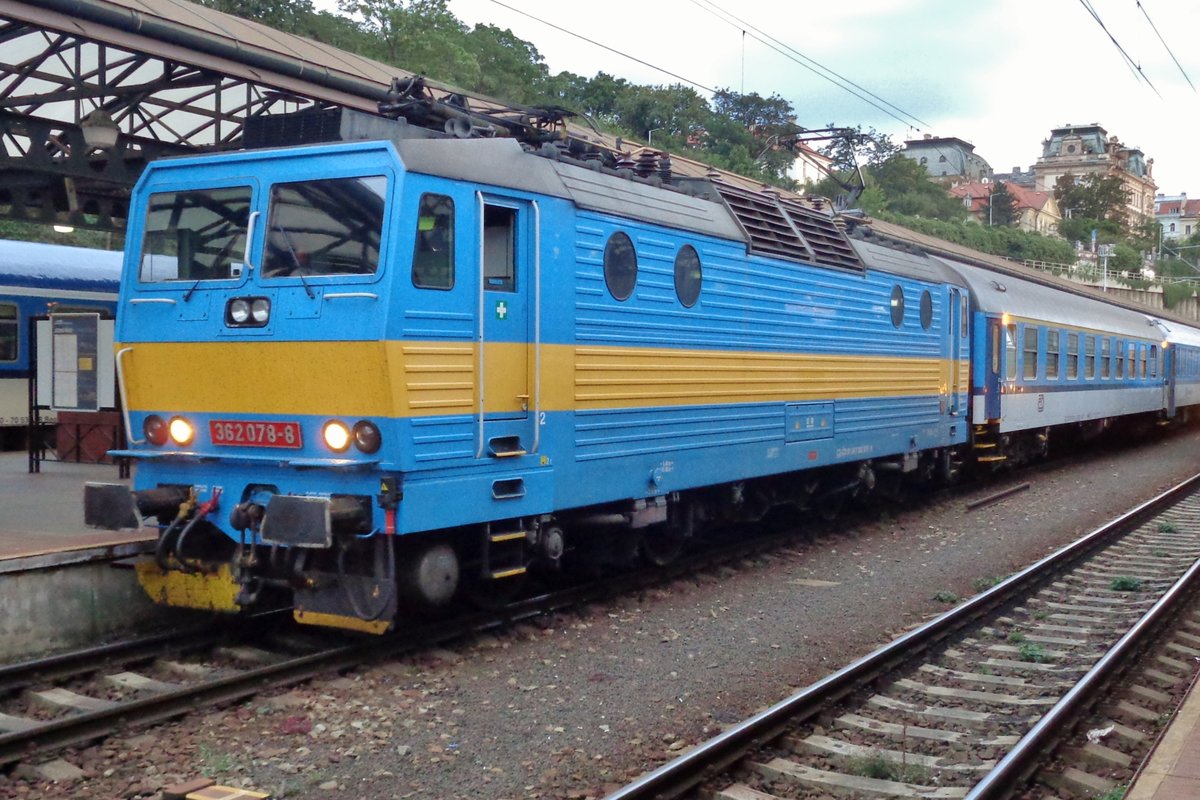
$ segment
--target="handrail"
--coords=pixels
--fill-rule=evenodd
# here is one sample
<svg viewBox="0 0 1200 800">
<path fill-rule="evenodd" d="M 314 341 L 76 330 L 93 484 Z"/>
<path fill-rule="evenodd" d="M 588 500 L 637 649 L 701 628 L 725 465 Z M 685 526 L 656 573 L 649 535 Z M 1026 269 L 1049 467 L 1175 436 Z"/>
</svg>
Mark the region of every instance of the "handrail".
<svg viewBox="0 0 1200 800">
<path fill-rule="evenodd" d="M 482 458 L 485 444 L 484 411 L 484 310 L 486 274 L 486 266 L 484 260 L 484 205 L 482 192 L 476 191 L 476 198 L 479 241 L 478 259 L 479 263 L 479 282 L 477 320 L 478 327 L 477 334 L 478 356 L 477 384 L 479 401 L 478 414 L 478 441 L 476 458 Z"/>
<path fill-rule="evenodd" d="M 250 260 L 250 256 L 253 244 L 254 226 L 261 212 L 256 210 L 250 212 L 247 224 L 246 242 L 243 255 L 243 263 L 248 271 L 253 271 L 253 266 Z"/>
<path fill-rule="evenodd" d="M 348 298 L 366 298 L 374 300 L 379 300 L 378 294 L 370 292 L 339 292 L 337 293 L 324 293 L 323 296 L 325 300 Z"/>
<path fill-rule="evenodd" d="M 125 426 L 129 443 L 134 444 L 141 444 L 145 442 L 144 438 L 134 438 L 134 433 L 130 420 L 123 362 L 123 357 L 134 349 L 130 346 L 118 349 L 115 360 L 119 391 L 121 399 L 123 419 Z"/>
<path fill-rule="evenodd" d="M 166 298 L 155 297 L 151 298 L 131 298 L 129 301 L 130 304 L 167 304 L 174 305 L 178 303 L 174 298 Z"/>
<path fill-rule="evenodd" d="M 533 415 L 534 435 L 531 453 L 537 453 L 540 445 L 541 411 L 541 319 L 542 308 L 541 297 L 541 265 L 540 232 L 541 224 L 540 207 L 537 201 L 532 201 L 532 205 L 534 217 L 534 230 L 535 318 L 535 353 L 534 376 L 534 411 Z"/>
</svg>

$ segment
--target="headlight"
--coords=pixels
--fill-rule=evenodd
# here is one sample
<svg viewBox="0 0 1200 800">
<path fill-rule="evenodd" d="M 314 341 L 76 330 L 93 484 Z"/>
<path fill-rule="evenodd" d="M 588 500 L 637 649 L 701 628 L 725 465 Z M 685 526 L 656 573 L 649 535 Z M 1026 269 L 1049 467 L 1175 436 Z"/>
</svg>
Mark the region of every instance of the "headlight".
<svg viewBox="0 0 1200 800">
<path fill-rule="evenodd" d="M 361 452 L 369 454 L 377 452 L 381 445 L 381 433 L 377 426 L 369 421 L 363 420 L 355 424 L 353 431 L 354 444 Z"/>
<path fill-rule="evenodd" d="M 270 313 L 270 301 L 266 298 L 255 298 L 250 305 L 250 314 L 256 324 L 263 325 L 268 321 Z"/>
<path fill-rule="evenodd" d="M 145 439 L 156 446 L 160 446 L 166 443 L 168 435 L 168 427 L 165 421 L 159 415 L 148 415 L 143 422 L 143 430 Z"/>
<path fill-rule="evenodd" d="M 351 439 L 351 431 L 345 424 L 337 420 L 333 420 L 326 423 L 323 429 L 323 438 L 327 446 L 332 450 L 336 452 L 341 452 L 346 450 L 349 446 Z"/>
<path fill-rule="evenodd" d="M 191 423 L 181 417 L 174 417 L 169 424 L 169 431 L 170 437 L 177 445 L 187 445 L 194 439 L 195 432 L 194 428 Z"/>
<path fill-rule="evenodd" d="M 251 318 L 251 305 L 246 299 L 238 298 L 230 302 L 229 311 L 230 320 L 237 324 L 244 324 Z"/>
<path fill-rule="evenodd" d="M 264 327 L 268 324 L 271 308 L 271 301 L 269 297 L 236 297 L 229 300 L 226 305 L 225 312 L 225 322 L 227 326 L 236 327 Z"/>
</svg>

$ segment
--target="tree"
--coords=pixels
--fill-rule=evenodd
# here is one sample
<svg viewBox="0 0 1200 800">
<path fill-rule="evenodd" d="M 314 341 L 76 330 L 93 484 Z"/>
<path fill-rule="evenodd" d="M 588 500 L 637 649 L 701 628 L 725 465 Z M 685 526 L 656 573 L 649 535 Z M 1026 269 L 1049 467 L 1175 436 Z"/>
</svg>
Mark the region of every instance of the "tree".
<svg viewBox="0 0 1200 800">
<path fill-rule="evenodd" d="M 693 88 L 679 83 L 668 86 L 631 86 L 617 101 L 617 112 L 622 126 L 633 133 L 637 138 L 648 142 L 651 138 L 651 131 L 661 131 L 665 134 L 684 137 L 693 130 L 706 126 L 712 116 L 712 112 L 704 98 Z"/>
<path fill-rule="evenodd" d="M 466 45 L 477 63 L 479 78 L 470 88 L 483 94 L 504 101 L 527 104 L 535 104 L 542 101 L 547 92 L 548 70 L 541 55 L 532 44 L 519 38 L 510 30 L 480 23 L 468 34 Z"/>
<path fill-rule="evenodd" d="M 948 195 L 939 185 L 929 181 L 925 168 L 915 161 L 897 152 L 888 159 L 867 169 L 868 181 L 878 186 L 886 197 L 886 209 L 895 214 L 947 220 L 960 220 L 966 218 L 966 211 L 959 200 Z"/>
<path fill-rule="evenodd" d="M 451 13 L 445 0 L 409 0 L 407 7 L 402 0 L 339 0 L 339 10 L 361 19 L 360 28 L 369 35 L 365 54 L 409 71 L 426 75 L 435 80 L 465 88 L 475 86 L 480 80 L 479 64 L 469 49 L 466 26 Z"/>
<path fill-rule="evenodd" d="M 1092 174 L 1079 178 L 1068 172 L 1058 178 L 1055 185 L 1054 195 L 1059 207 L 1070 218 L 1081 217 L 1111 223 L 1109 227 L 1119 236 L 1127 235 L 1129 231 L 1127 210 L 1130 194 L 1120 176 Z"/>
<path fill-rule="evenodd" d="M 306 31 L 308 18 L 315 15 L 311 0 L 198 0 L 202 5 L 226 13 L 258 22 L 283 32 L 302 34 Z"/>
<path fill-rule="evenodd" d="M 991 226 L 1012 227 L 1020 220 L 1016 201 L 1003 180 L 993 184 L 989 197 L 989 206 L 988 221 Z"/>
<path fill-rule="evenodd" d="M 888 135 L 878 132 L 872 126 L 864 133 L 859 125 L 848 135 L 836 137 L 819 150 L 833 159 L 832 169 L 843 172 L 851 172 L 858 166 L 874 167 L 882 164 L 901 152 L 901 147 L 893 143 Z M 833 128 L 832 122 L 828 127 Z"/>
<path fill-rule="evenodd" d="M 760 136 L 767 135 L 790 134 L 797 131 L 794 108 L 786 99 L 777 94 L 773 94 L 767 99 L 757 93 L 741 94 L 728 89 L 721 89 L 714 93 L 712 110 L 715 114 L 727 117 L 740 123 L 747 129 Z"/>
</svg>

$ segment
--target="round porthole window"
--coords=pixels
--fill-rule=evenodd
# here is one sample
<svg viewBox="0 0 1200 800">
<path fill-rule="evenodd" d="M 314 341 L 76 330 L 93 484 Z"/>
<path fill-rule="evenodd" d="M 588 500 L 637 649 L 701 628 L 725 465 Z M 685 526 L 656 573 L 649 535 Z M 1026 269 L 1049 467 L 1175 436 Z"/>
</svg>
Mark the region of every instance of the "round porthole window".
<svg viewBox="0 0 1200 800">
<path fill-rule="evenodd" d="M 931 327 L 933 314 L 933 307 L 931 293 L 927 290 L 922 292 L 920 300 L 920 322 L 923 329 L 927 330 Z"/>
<path fill-rule="evenodd" d="M 628 235 L 622 232 L 617 232 L 610 237 L 605 248 L 604 259 L 604 272 L 605 282 L 609 292 L 616 300 L 623 301 L 631 296 L 636 285 L 637 273 L 637 259 L 633 244 Z"/>
<path fill-rule="evenodd" d="M 685 245 L 680 250 L 676 257 L 674 265 L 674 280 L 677 297 L 683 306 L 690 308 L 697 302 L 701 290 L 702 276 L 701 263 L 695 249 L 689 245 Z"/>
<path fill-rule="evenodd" d="M 897 328 L 901 327 L 904 318 L 905 308 L 905 300 L 903 290 L 899 285 L 894 286 L 891 294 L 890 307 L 891 318 L 893 325 Z"/>
</svg>

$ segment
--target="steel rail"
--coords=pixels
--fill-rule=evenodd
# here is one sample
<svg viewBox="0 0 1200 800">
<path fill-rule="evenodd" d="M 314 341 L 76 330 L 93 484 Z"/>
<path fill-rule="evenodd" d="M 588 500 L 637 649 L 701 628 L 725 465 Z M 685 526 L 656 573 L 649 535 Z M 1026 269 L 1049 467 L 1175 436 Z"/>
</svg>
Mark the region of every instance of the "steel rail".
<svg viewBox="0 0 1200 800">
<path fill-rule="evenodd" d="M 117 664 L 126 664 L 154 657 L 172 649 L 185 650 L 203 646 L 222 637 L 215 624 L 142 637 L 16 663 L 0 666 L 0 694 L 11 693 L 39 682 L 96 672 Z"/>
<path fill-rule="evenodd" d="M 1014 787 L 1024 783 L 1045 757 L 1048 751 L 1070 732 L 1071 726 L 1096 699 L 1100 689 L 1129 664 L 1132 658 L 1157 632 L 1163 623 L 1192 598 L 1200 584 L 1200 561 L 1196 561 L 1151 608 L 1034 726 L 966 796 L 966 800 L 993 800 L 1010 796 Z"/>
<path fill-rule="evenodd" d="M 724 732 L 606 796 L 605 800 L 648 800 L 652 798 L 675 798 L 730 766 L 753 749 L 764 744 L 797 722 L 802 722 L 871 679 L 887 671 L 1001 605 L 1053 573 L 1200 489 L 1199 473 L 1102 526 L 917 629 L 911 631 Z"/>
</svg>

